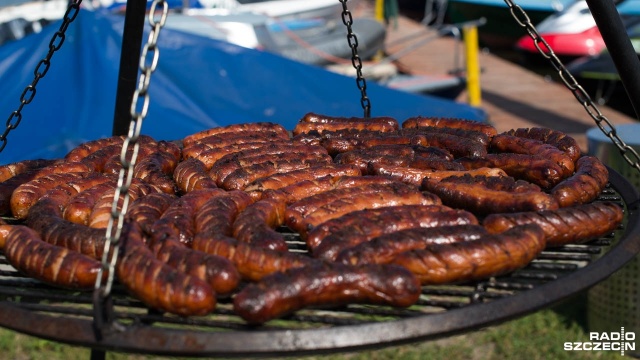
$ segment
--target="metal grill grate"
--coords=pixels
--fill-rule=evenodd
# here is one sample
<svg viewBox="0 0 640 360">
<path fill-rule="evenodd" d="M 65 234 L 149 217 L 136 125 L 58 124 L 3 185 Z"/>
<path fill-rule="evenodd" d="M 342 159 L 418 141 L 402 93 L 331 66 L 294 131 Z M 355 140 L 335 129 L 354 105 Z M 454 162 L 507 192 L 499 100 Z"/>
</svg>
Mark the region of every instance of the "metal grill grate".
<svg viewBox="0 0 640 360">
<path fill-rule="evenodd" d="M 305 309 L 285 318 L 273 321 L 259 327 L 249 326 L 232 312 L 231 298 L 220 299 L 215 313 L 205 317 L 182 318 L 149 310 L 140 302 L 129 297 L 120 286 L 114 286 L 114 314 L 119 325 L 100 333 L 104 336 L 99 338 L 93 328 L 92 293 L 79 293 L 54 288 L 23 276 L 10 267 L 4 258 L 0 258 L 0 304 L 0 313 L 0 325 L 19 331 L 53 340 L 100 349 L 189 356 L 223 356 L 284 355 L 340 351 L 364 348 L 373 348 L 445 336 L 508 320 L 553 304 L 601 281 L 633 257 L 640 248 L 640 233 L 638 229 L 637 194 L 623 178 L 612 172 L 612 185 L 606 189 L 599 200 L 615 201 L 625 206 L 625 225 L 613 234 L 585 244 L 569 245 L 545 251 L 526 267 L 511 274 L 474 283 L 442 286 L 425 286 L 418 304 L 404 310 L 382 306 L 352 305 L 329 309 Z M 292 251 L 305 252 L 304 243 L 294 234 L 285 234 Z M 606 256 L 609 260 L 597 261 Z"/>
</svg>

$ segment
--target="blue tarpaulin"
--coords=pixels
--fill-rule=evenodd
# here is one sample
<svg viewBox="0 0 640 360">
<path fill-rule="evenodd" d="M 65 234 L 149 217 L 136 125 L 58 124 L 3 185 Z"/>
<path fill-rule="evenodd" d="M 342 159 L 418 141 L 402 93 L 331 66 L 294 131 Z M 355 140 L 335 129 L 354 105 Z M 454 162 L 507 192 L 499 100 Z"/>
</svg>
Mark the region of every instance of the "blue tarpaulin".
<svg viewBox="0 0 640 360">
<path fill-rule="evenodd" d="M 151 79 L 149 113 L 142 126 L 142 132 L 158 139 L 174 140 L 207 128 L 237 123 L 263 121 L 278 122 L 290 130 L 307 111 L 339 116 L 363 116 L 359 92 L 354 79 L 268 53 L 169 29 L 162 29 L 159 41 L 159 64 Z M 38 83 L 33 101 L 24 107 L 22 120 L 17 129 L 10 132 L 6 148 L 0 155 L 0 164 L 24 159 L 61 157 L 72 148 L 84 141 L 110 136 L 112 131 L 124 17 L 99 11 L 81 10 L 77 18 L 69 27 L 62 48 L 52 56 L 50 69 Z M 50 41 L 60 24 L 52 24 L 43 31 L 0 47 L 0 115 L 8 116 L 20 105 L 20 97 L 26 86 L 33 81 L 35 68 L 48 51 Z M 372 103 L 371 116 L 391 116 L 401 121 L 412 116 L 442 116 L 484 120 L 486 115 L 482 110 L 440 98 L 416 95 L 389 89 L 368 81 L 367 91 Z"/>
</svg>

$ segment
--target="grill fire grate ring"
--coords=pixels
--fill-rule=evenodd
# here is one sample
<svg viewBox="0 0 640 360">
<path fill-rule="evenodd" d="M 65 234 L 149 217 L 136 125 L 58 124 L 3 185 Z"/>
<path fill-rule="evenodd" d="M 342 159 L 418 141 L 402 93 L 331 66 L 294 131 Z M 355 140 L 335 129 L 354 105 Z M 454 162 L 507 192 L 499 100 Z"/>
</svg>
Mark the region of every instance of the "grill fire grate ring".
<svg viewBox="0 0 640 360">
<path fill-rule="evenodd" d="M 468 284 L 433 286 L 424 286 L 419 303 L 406 309 L 367 305 L 350 305 L 339 308 L 301 310 L 290 316 L 258 327 L 250 326 L 232 312 L 231 299 L 219 299 L 215 313 L 209 316 L 185 318 L 163 314 L 147 309 L 142 303 L 130 297 L 116 284 L 113 292 L 115 324 L 99 332 L 94 327 L 92 294 L 58 289 L 23 276 L 8 265 L 4 257 L 0 257 L 0 326 L 50 340 L 97 349 L 174 356 L 261 356 L 317 354 L 376 348 L 443 337 L 506 321 L 557 303 L 600 282 L 620 268 L 640 251 L 639 193 L 626 180 L 610 169 L 610 185 L 598 200 L 616 201 L 625 207 L 625 218 L 622 227 L 612 234 L 585 244 L 564 246 L 551 251 L 546 250 L 526 267 L 508 275 Z M 304 245 L 295 234 L 285 234 L 292 251 L 305 252 Z"/>
</svg>

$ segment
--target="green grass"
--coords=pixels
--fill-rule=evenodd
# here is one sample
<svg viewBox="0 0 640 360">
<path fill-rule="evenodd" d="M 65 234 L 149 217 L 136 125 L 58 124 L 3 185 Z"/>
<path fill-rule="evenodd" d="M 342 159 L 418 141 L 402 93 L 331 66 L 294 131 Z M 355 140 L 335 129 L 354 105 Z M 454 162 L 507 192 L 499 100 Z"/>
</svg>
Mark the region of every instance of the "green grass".
<svg viewBox="0 0 640 360">
<path fill-rule="evenodd" d="M 594 359 L 621 359 L 620 353 L 613 351 L 563 351 L 564 341 L 588 341 L 588 334 L 585 323 L 586 311 L 584 296 L 578 296 L 560 305 L 499 325 L 468 333 L 437 340 L 375 350 L 341 354 L 305 357 L 305 360 L 405 360 L 455 360 L 459 359 L 478 360 L 523 359 L 531 360 Z M 36 338 L 0 328 L 0 358 L 5 359 L 63 360 L 90 359 L 90 349 L 66 345 Z M 106 358 L 114 360 L 159 359 L 169 359 L 164 357 L 108 352 Z"/>
</svg>

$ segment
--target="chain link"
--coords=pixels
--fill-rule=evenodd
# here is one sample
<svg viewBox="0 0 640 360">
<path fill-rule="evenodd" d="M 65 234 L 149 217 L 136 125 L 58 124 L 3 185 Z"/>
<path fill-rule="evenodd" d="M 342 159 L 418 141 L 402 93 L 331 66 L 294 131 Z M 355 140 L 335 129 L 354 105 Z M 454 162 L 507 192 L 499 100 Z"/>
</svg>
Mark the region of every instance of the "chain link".
<svg viewBox="0 0 640 360">
<path fill-rule="evenodd" d="M 139 148 L 138 138 L 141 132 L 142 123 L 148 112 L 150 100 L 148 90 L 152 73 L 156 70 L 159 57 L 159 51 L 157 47 L 157 42 L 161 28 L 165 25 L 168 12 L 168 3 L 164 0 L 154 0 L 149 11 L 149 22 L 151 29 L 147 42 L 142 49 L 139 67 L 141 71 L 137 88 L 134 93 L 130 112 L 132 117 L 128 133 L 123 144 L 120 156 L 122 167 L 119 172 L 119 178 L 111 209 L 111 215 L 107 225 L 106 234 L 106 240 L 102 260 L 102 266 L 94 288 L 99 296 L 105 298 L 110 295 L 119 251 L 119 241 L 123 227 L 123 221 L 129 205 L 130 198 L 127 194 L 133 178 L 133 170 L 137 159 Z M 160 18 L 156 19 L 156 10 L 160 6 L 162 10 Z M 102 278 L 105 271 L 107 272 L 107 279 L 104 283 Z"/>
<path fill-rule="evenodd" d="M 352 52 L 352 64 L 356 72 L 356 84 L 361 93 L 361 105 L 364 111 L 364 117 L 366 118 L 370 117 L 371 102 L 366 93 L 366 81 L 362 72 L 362 61 L 358 53 L 357 46 L 358 48 L 358 42 L 356 34 L 352 31 L 353 18 L 351 13 L 347 6 L 347 0 L 339 0 L 342 5 L 342 20 L 347 29 L 347 36 L 348 44 Z"/>
<path fill-rule="evenodd" d="M 75 19 L 79 12 L 82 0 L 71 0 L 63 18 L 61 26 L 51 39 L 49 45 L 49 50 L 47 54 L 37 65 L 34 71 L 34 79 L 23 91 L 20 97 L 20 106 L 10 114 L 6 122 L 5 130 L 0 136 L 0 152 L 3 151 L 7 144 L 7 137 L 10 132 L 18 127 L 22 119 L 22 111 L 25 105 L 29 104 L 34 98 L 36 94 L 36 87 L 40 79 L 44 77 L 50 68 L 51 60 L 55 52 L 60 49 L 65 39 L 65 33 L 68 27 Z"/>
<path fill-rule="evenodd" d="M 526 30 L 526 31 L 533 40 L 535 46 L 541 55 L 546 58 L 557 72 L 564 85 L 570 90 L 599 128 L 613 143 L 619 150 L 625 161 L 632 167 L 640 172 L 640 156 L 636 150 L 624 142 L 617 134 L 616 129 L 607 117 L 603 115 L 591 98 L 562 63 L 549 45 L 539 33 L 524 10 L 512 0 L 504 0 L 517 23 Z"/>
</svg>

